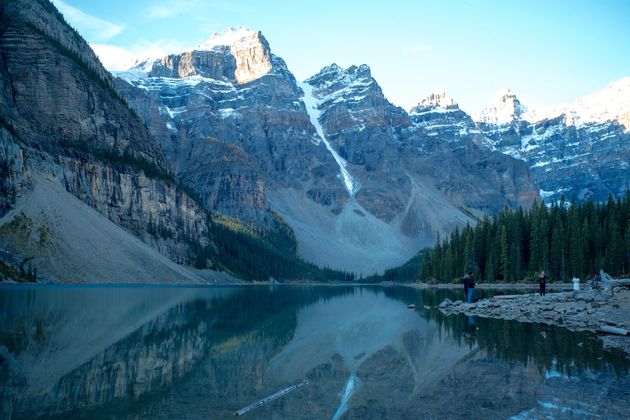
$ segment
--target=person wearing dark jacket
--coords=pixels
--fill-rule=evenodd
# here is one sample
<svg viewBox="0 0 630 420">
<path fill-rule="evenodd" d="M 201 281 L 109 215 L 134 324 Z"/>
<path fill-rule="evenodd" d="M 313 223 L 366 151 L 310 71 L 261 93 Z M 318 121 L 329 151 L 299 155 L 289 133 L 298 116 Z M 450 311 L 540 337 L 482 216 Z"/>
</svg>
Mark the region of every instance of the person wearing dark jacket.
<svg viewBox="0 0 630 420">
<path fill-rule="evenodd" d="M 472 303 L 473 299 L 473 294 L 475 285 L 474 280 L 472 273 L 473 272 L 469 272 L 465 277 L 466 297 L 468 303 Z"/>
<path fill-rule="evenodd" d="M 464 288 L 464 300 L 467 300 L 468 292 L 468 284 L 467 275 L 465 275 L 461 277 L 460 280 L 463 284 Z"/>
<path fill-rule="evenodd" d="M 540 275 L 539 276 L 539 282 L 540 296 L 544 296 L 546 293 L 546 285 L 547 277 L 544 271 L 541 271 Z"/>
</svg>

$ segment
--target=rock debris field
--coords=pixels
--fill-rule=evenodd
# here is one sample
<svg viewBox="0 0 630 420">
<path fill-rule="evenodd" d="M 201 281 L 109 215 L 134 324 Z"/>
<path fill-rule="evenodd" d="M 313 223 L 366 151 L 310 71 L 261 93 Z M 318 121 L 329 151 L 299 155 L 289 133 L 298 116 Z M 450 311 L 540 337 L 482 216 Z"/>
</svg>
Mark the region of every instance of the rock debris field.
<svg viewBox="0 0 630 420">
<path fill-rule="evenodd" d="M 572 331 L 590 331 L 598 334 L 607 348 L 617 348 L 625 352 L 630 359 L 630 288 L 622 286 L 613 287 L 606 289 L 590 289 L 577 291 L 549 293 L 542 297 L 537 293 L 498 296 L 468 304 L 458 300 L 454 302 L 446 298 L 439 306 L 440 311 L 446 315 L 462 313 L 482 317 L 515 320 L 522 322 L 542 323 L 564 327 Z"/>
</svg>

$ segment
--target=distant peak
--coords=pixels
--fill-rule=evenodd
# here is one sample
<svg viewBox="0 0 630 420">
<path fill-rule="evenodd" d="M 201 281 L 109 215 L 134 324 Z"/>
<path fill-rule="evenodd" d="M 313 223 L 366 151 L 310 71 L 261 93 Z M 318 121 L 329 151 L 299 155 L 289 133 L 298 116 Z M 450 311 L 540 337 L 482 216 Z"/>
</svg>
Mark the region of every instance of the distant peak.
<svg viewBox="0 0 630 420">
<path fill-rule="evenodd" d="M 370 67 L 366 64 L 362 64 L 358 66 L 354 65 L 350 66 L 347 70 L 349 72 L 369 72 L 371 71 Z"/>
<path fill-rule="evenodd" d="M 433 93 L 428 96 L 411 109 L 411 112 L 414 113 L 426 112 L 436 108 L 440 108 L 446 110 L 450 110 L 459 109 L 459 105 L 451 98 L 447 96 L 445 92 L 436 92 L 438 93 Z"/>
<path fill-rule="evenodd" d="M 371 71 L 370 67 L 366 64 L 362 64 L 358 66 L 358 67 L 354 65 L 349 67 L 347 70 L 348 73 L 363 77 L 371 77 Z"/>
<path fill-rule="evenodd" d="M 307 80 L 316 79 L 322 77 L 326 78 L 345 77 L 357 78 L 360 77 L 371 77 L 371 70 L 369 66 L 365 64 L 362 64 L 358 66 L 352 65 L 345 69 L 341 67 L 335 63 L 330 65 L 323 68 L 316 74 Z"/>
<path fill-rule="evenodd" d="M 490 104 L 482 110 L 480 114 L 476 116 L 475 120 L 483 123 L 497 125 L 504 125 L 509 124 L 516 120 L 520 120 L 527 110 L 521 103 L 515 94 L 508 88 L 499 90 Z"/>
<path fill-rule="evenodd" d="M 338 65 L 339 64 L 333 63 L 328 66 L 326 66 L 320 70 L 320 73 L 339 72 L 343 69 Z"/>
<path fill-rule="evenodd" d="M 495 95 L 495 99 L 496 101 L 503 100 L 510 97 L 515 97 L 515 96 L 509 88 L 501 88 Z"/>
<path fill-rule="evenodd" d="M 223 32 L 220 33 L 214 32 L 209 39 L 199 45 L 198 50 L 211 50 L 215 48 L 225 46 L 229 47 L 241 43 L 246 40 L 254 40 L 262 36 L 259 31 L 253 31 L 241 26 L 226 28 Z"/>
</svg>

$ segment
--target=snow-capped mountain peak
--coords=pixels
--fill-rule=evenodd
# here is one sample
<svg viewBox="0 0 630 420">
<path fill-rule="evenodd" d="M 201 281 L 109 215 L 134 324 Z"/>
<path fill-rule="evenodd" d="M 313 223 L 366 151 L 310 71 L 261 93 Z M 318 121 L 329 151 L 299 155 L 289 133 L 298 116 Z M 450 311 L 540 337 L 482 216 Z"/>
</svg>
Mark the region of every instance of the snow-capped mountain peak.
<svg viewBox="0 0 630 420">
<path fill-rule="evenodd" d="M 495 96 L 491 103 L 476 116 L 475 115 L 475 120 L 482 123 L 496 125 L 504 125 L 520 119 L 527 113 L 527 108 L 523 106 L 516 96 L 508 89 L 501 89 Z"/>
<path fill-rule="evenodd" d="M 115 73 L 120 77 L 131 82 L 150 76 L 184 78 L 191 76 L 199 76 L 226 81 L 234 81 L 238 84 L 248 83 L 268 74 L 273 70 L 273 57 L 268 43 L 260 31 L 253 31 L 239 26 L 226 29 L 221 33 L 215 33 L 207 40 L 192 50 L 174 53 L 162 57 L 144 58 L 135 61 L 129 70 Z M 231 55 L 235 61 L 227 60 L 221 65 L 210 65 L 213 61 L 203 57 L 218 55 Z"/>
</svg>

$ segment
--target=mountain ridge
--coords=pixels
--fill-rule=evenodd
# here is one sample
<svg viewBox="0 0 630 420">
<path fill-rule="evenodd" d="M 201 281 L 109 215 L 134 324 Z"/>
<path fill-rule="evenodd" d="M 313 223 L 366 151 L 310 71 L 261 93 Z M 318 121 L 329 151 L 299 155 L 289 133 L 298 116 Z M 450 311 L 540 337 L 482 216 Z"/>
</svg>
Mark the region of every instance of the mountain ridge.
<svg viewBox="0 0 630 420">
<path fill-rule="evenodd" d="M 625 77 L 595 92 L 578 99 L 570 104 L 549 110 L 527 109 L 510 90 L 501 90 L 484 112 L 474 118 L 462 111 L 450 110 L 436 106 L 409 114 L 418 126 L 456 141 L 466 138 L 479 144 L 527 163 L 534 178 L 539 185 L 541 198 L 548 203 L 557 201 L 562 198 L 580 200 L 594 199 L 599 201 L 606 200 L 609 194 L 619 197 L 630 188 L 630 183 L 624 173 L 630 164 L 630 155 L 625 145 L 629 138 L 630 124 L 630 78 Z M 441 112 L 441 118 L 434 117 Z"/>
</svg>

